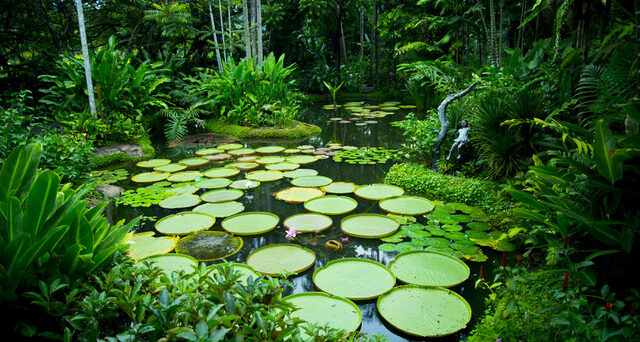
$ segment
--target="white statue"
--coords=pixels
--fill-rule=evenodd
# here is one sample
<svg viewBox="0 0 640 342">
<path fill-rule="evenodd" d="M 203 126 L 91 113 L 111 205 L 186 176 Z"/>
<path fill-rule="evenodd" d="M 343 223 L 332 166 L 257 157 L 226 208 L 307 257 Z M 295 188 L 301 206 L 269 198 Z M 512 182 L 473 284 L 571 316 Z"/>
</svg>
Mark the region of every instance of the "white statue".
<svg viewBox="0 0 640 342">
<path fill-rule="evenodd" d="M 460 124 L 461 127 L 458 131 L 458 137 L 454 140 L 454 144 L 452 146 L 449 154 L 446 160 L 450 160 L 453 151 L 457 146 L 458 150 L 457 160 L 461 158 L 460 149 L 465 145 L 470 142 L 469 137 L 469 132 L 470 128 L 466 120 L 462 120 Z"/>
</svg>

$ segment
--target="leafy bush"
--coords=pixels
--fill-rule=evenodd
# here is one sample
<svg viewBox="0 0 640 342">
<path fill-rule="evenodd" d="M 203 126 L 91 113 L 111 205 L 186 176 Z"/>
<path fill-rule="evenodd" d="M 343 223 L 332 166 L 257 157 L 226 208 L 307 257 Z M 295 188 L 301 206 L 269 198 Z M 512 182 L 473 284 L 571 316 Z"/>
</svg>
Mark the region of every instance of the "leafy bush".
<svg viewBox="0 0 640 342">
<path fill-rule="evenodd" d="M 424 120 L 418 119 L 414 113 L 410 113 L 400 121 L 395 121 L 391 123 L 392 126 L 399 127 L 402 131 L 404 139 L 402 143 L 403 149 L 406 153 L 408 158 L 412 157 L 424 160 L 425 164 L 430 164 L 433 156 L 433 144 L 437 139 L 440 127 L 440 122 L 437 113 L 432 110 L 427 112 Z"/>
<path fill-rule="evenodd" d="M 472 178 L 466 178 L 444 175 L 429 169 L 421 164 L 409 163 L 403 163 L 392 166 L 385 177 L 384 182 L 402 187 L 408 192 L 416 194 L 431 199 L 449 202 L 460 202 L 479 207 L 489 213 L 496 213 L 505 209 L 511 201 L 500 198 L 497 186 L 490 182 Z"/>
</svg>

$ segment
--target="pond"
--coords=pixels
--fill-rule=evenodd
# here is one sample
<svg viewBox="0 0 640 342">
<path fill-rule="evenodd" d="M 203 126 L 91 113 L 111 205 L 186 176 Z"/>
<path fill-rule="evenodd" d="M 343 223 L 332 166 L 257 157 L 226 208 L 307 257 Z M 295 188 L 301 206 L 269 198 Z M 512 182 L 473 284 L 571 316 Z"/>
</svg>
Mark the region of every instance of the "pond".
<svg viewBox="0 0 640 342">
<path fill-rule="evenodd" d="M 280 219 L 277 227 L 268 233 L 251 236 L 243 236 L 244 244 L 239 252 L 226 259 L 244 264 L 251 252 L 263 246 L 282 243 L 296 243 L 314 251 L 316 258 L 315 266 L 289 279 L 295 286 L 284 295 L 303 292 L 316 291 L 312 278 L 313 272 L 332 260 L 351 257 L 367 259 L 388 265 L 399 252 L 383 252 L 377 247 L 383 243 L 380 239 L 366 239 L 344 235 L 340 229 L 340 221 L 348 215 L 358 213 L 371 213 L 386 214 L 375 201 L 361 199 L 352 193 L 345 195 L 357 201 L 357 208 L 349 214 L 331 216 L 333 224 L 330 229 L 317 233 L 302 233 L 291 239 L 286 239 L 286 231 L 282 224 L 285 219 L 292 215 L 307 212 L 302 204 L 293 204 L 275 198 L 274 193 L 292 186 L 290 179 L 286 178 L 272 182 L 264 182 L 256 188 L 245 190 L 243 196 L 237 200 L 243 204 L 246 212 L 268 212 L 276 214 Z M 317 148 L 325 147 L 330 143 L 338 143 L 344 146 L 377 147 L 379 154 L 400 147 L 402 135 L 398 128 L 391 126 L 390 122 L 398 120 L 414 109 L 408 108 L 393 109 L 388 116 L 372 118 L 363 117 L 341 108 L 338 113 L 342 120 L 336 120 L 334 111 L 321 108 L 324 103 L 308 103 L 302 121 L 320 126 L 323 130 L 321 135 L 299 141 L 241 141 L 245 147 L 254 148 L 276 145 L 291 149 L 301 145 L 311 145 Z M 312 169 L 336 182 L 351 182 L 361 185 L 381 183 L 387 171 L 395 161 L 389 157 L 371 157 L 365 161 L 347 156 L 336 161 L 331 157 L 301 167 L 307 169 Z M 470 279 L 450 289 L 461 295 L 470 304 L 473 314 L 467 328 L 447 337 L 428 339 L 436 341 L 463 341 L 483 310 L 485 294 L 475 290 L 474 286 L 481 263 L 466 261 L 471 271 Z M 360 332 L 382 334 L 392 341 L 420 341 L 421 339 L 408 335 L 389 325 L 378 313 L 375 300 L 355 301 L 362 313 Z M 182 144 L 172 147 L 163 142 L 156 144 L 156 158 L 165 158 L 174 161 L 194 157 L 197 150 L 214 147 L 222 142 L 218 140 L 200 139 L 200 143 Z M 151 216 L 158 220 L 166 216 L 191 209 L 164 209 L 156 205 L 145 207 L 118 205 L 110 214 L 113 220 L 130 219 L 139 215 Z M 154 220 L 144 221 L 139 231 L 154 231 Z M 329 249 L 325 245 L 328 240 L 334 240 L 343 244 L 340 250 Z M 127 165 L 126 168 L 132 176 L 145 171 L 134 165 Z M 138 186 L 134 182 L 123 181 L 118 184 L 126 189 L 134 189 Z M 490 261 L 495 260 L 496 254 L 483 248 Z M 243 179 L 248 170 L 229 178 L 235 180 Z M 212 230 L 222 230 L 220 223 L 223 219 L 217 219 Z M 428 219 L 417 215 L 418 222 L 426 224 Z M 489 272 L 488 266 L 492 262 L 484 262 L 485 274 Z M 204 171 L 216 166 L 209 164 L 199 170 Z M 367 104 L 374 106 L 377 101 L 366 100 Z M 201 195 L 206 190 L 199 190 L 196 194 Z"/>
</svg>

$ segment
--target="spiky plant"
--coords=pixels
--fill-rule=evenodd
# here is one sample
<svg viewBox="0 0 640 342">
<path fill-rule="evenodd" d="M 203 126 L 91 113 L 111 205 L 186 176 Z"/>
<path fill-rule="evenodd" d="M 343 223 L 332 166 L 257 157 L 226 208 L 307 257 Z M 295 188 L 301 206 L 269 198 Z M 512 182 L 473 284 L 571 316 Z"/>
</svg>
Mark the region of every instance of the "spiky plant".
<svg viewBox="0 0 640 342">
<path fill-rule="evenodd" d="M 189 125 L 204 127 L 204 120 L 199 118 L 200 115 L 204 113 L 197 104 L 189 107 L 190 108 L 172 107 L 168 108 L 161 111 L 162 116 L 166 117 L 167 121 L 165 124 L 165 136 L 167 140 L 173 140 L 180 139 L 189 132 Z"/>
</svg>

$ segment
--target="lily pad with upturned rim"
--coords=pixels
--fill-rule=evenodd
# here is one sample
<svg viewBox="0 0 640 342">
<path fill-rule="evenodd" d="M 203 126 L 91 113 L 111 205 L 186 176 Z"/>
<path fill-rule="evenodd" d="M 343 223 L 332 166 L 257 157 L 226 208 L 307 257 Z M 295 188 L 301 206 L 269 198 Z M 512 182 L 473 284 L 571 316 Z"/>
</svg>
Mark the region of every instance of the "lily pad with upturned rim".
<svg viewBox="0 0 640 342">
<path fill-rule="evenodd" d="M 246 174 L 245 178 L 251 180 L 262 182 L 270 182 L 279 180 L 283 178 L 284 176 L 282 172 L 273 170 L 260 170 L 256 171 L 253 171 Z"/>
<path fill-rule="evenodd" d="M 232 182 L 229 186 L 230 188 L 243 190 L 252 189 L 257 187 L 261 184 L 259 181 L 249 180 L 243 179 L 245 180 L 239 180 Z"/>
<path fill-rule="evenodd" d="M 241 202 L 233 201 L 226 201 L 228 202 L 210 203 L 205 203 L 196 207 L 191 211 L 205 213 L 217 218 L 222 217 L 226 217 L 234 215 L 244 211 L 245 207 Z"/>
<path fill-rule="evenodd" d="M 166 178 L 168 179 L 167 180 L 173 183 L 187 182 L 191 182 L 194 181 L 199 178 L 202 177 L 202 173 L 198 171 L 183 171 L 181 172 L 175 173 Z"/>
<path fill-rule="evenodd" d="M 314 156 L 306 155 L 293 155 L 295 156 L 290 156 L 286 158 L 287 161 L 298 164 L 303 165 L 311 164 L 319 160 L 318 159 L 318 158 Z"/>
<path fill-rule="evenodd" d="M 324 191 L 314 188 L 294 187 L 290 187 L 277 192 L 273 195 L 279 200 L 282 200 L 289 203 L 302 203 L 310 199 L 322 196 L 324 195 Z"/>
<path fill-rule="evenodd" d="M 279 153 L 285 150 L 285 148 L 281 146 L 263 146 L 265 147 L 260 147 L 255 149 L 257 153 L 264 154 L 270 154 Z"/>
<path fill-rule="evenodd" d="M 161 166 L 170 164 L 172 160 L 168 159 L 150 159 L 152 160 L 141 161 L 136 164 L 136 166 L 143 168 L 153 168 Z"/>
<path fill-rule="evenodd" d="M 237 149 L 239 149 L 243 147 L 243 145 L 238 143 L 223 143 L 225 144 L 218 145 L 217 148 L 222 150 L 227 151 Z"/>
<path fill-rule="evenodd" d="M 436 287 L 423 287 L 412 285 L 405 285 L 393 289 L 378 298 L 377 304 L 378 312 L 388 323 L 407 334 L 423 337 L 437 337 L 450 335 L 466 327 L 471 318 L 471 309 L 468 303 L 458 294 L 447 289 Z"/>
<path fill-rule="evenodd" d="M 352 193 L 357 187 L 358 186 L 354 183 L 348 182 L 334 182 L 330 184 L 322 187 L 321 188 L 321 189 L 328 193 L 343 194 Z"/>
<path fill-rule="evenodd" d="M 165 254 L 171 252 L 174 248 L 178 238 L 170 236 L 157 236 L 152 230 L 147 232 L 132 234 L 127 242 L 128 248 L 127 253 L 132 259 L 137 260 L 153 255 L 160 254 Z"/>
<path fill-rule="evenodd" d="M 342 219 L 341 224 L 341 230 L 344 234 L 362 238 L 382 238 L 393 234 L 398 231 L 400 225 L 397 221 L 385 215 L 377 214 L 365 213 L 363 214 L 357 214 L 348 216 Z"/>
<path fill-rule="evenodd" d="M 213 261 L 228 257 L 238 252 L 243 247 L 243 239 L 238 236 L 234 236 L 225 232 L 215 231 L 201 231 L 181 238 L 177 243 L 175 248 L 176 252 L 194 257 L 197 261 Z"/>
<path fill-rule="evenodd" d="M 333 224 L 333 220 L 328 216 L 322 214 L 312 213 L 304 213 L 302 214 L 296 214 L 291 216 L 284 220 L 283 226 L 288 229 L 295 229 L 298 233 L 313 232 L 318 232 L 323 231 L 330 228 Z"/>
<path fill-rule="evenodd" d="M 195 158 L 189 158 L 178 161 L 178 163 L 186 165 L 191 168 L 196 168 L 204 166 L 210 163 L 210 160 L 206 158 L 197 157 Z"/>
<path fill-rule="evenodd" d="M 266 275 L 275 276 L 286 271 L 298 273 L 305 271 L 315 264 L 315 253 L 311 250 L 300 246 L 296 244 L 272 244 L 257 249 L 247 256 L 247 264 L 256 271 Z"/>
<path fill-rule="evenodd" d="M 156 172 L 148 172 L 137 174 L 131 177 L 131 180 L 136 183 L 152 183 L 161 181 L 167 179 L 171 174 L 167 172 L 160 172 L 154 171 Z"/>
<path fill-rule="evenodd" d="M 274 170 L 283 172 L 286 171 L 291 171 L 296 169 L 300 167 L 300 165 L 295 163 L 285 161 L 285 162 L 271 164 L 267 164 L 264 169 L 270 170 Z"/>
<path fill-rule="evenodd" d="M 448 288 L 458 285 L 465 281 L 470 276 L 470 269 L 464 262 L 452 256 L 442 253 L 427 251 L 412 251 L 401 253 L 396 256 L 394 260 L 389 263 L 389 267 L 399 281 L 406 283 L 422 286 L 436 286 Z"/>
<path fill-rule="evenodd" d="M 200 196 L 203 201 L 210 203 L 218 203 L 223 202 L 234 201 L 240 198 L 244 195 L 244 191 L 237 189 L 217 189 L 206 192 Z"/>
<path fill-rule="evenodd" d="M 170 163 L 172 164 L 161 165 L 163 166 L 154 167 L 154 171 L 168 172 L 171 173 L 183 171 L 188 168 L 187 167 L 187 166 L 183 164 L 175 163 Z"/>
<path fill-rule="evenodd" d="M 415 196 L 399 196 L 395 197 L 389 198 L 380 201 L 379 204 L 380 208 L 385 211 L 390 213 L 402 215 L 410 215 L 412 216 L 425 214 L 433 210 L 434 206 L 431 202 L 424 198 Z"/>
<path fill-rule="evenodd" d="M 392 289 L 395 284 L 396 279 L 392 272 L 385 266 L 377 262 L 367 259 L 347 258 L 330 261 L 325 266 L 316 270 L 313 275 L 313 282 L 318 289 L 324 292 L 354 300 L 363 300 L 375 298 Z"/>
<path fill-rule="evenodd" d="M 206 159 L 211 161 L 212 162 L 219 162 L 230 159 L 233 157 L 229 154 L 225 153 L 219 153 L 221 154 L 209 155 L 205 156 Z"/>
<path fill-rule="evenodd" d="M 176 253 L 170 253 L 168 254 L 163 254 L 153 255 L 139 260 L 135 265 L 141 265 L 146 262 L 150 263 L 153 267 L 161 270 L 165 275 L 170 276 L 174 272 L 178 272 L 183 271 L 188 274 L 194 272 L 194 267 L 198 267 L 198 261 L 194 258 L 190 256 Z"/>
<path fill-rule="evenodd" d="M 195 184 L 196 187 L 204 189 L 215 189 L 224 188 L 228 186 L 232 183 L 231 180 L 224 178 L 209 178 L 211 179 L 206 179 L 199 182 Z"/>
<path fill-rule="evenodd" d="M 291 182 L 292 185 L 300 187 L 320 187 L 328 185 L 332 183 L 332 179 L 328 177 L 322 176 L 301 176 L 303 177 L 294 178 Z"/>
<path fill-rule="evenodd" d="M 253 170 L 254 169 L 260 166 L 259 165 L 259 164 L 251 162 L 233 162 L 235 163 L 230 163 L 225 165 L 226 168 L 235 168 L 241 171 Z"/>
<path fill-rule="evenodd" d="M 277 215 L 267 212 L 246 212 L 231 216 L 222 221 L 221 225 L 224 230 L 233 234 L 240 235 L 256 235 L 268 232 L 274 229 L 279 222 L 279 218 Z"/>
<path fill-rule="evenodd" d="M 223 167 L 221 168 L 214 168 L 203 172 L 203 175 L 208 178 L 226 178 L 235 176 L 240 173 L 240 170 L 236 168 L 228 167 Z"/>
<path fill-rule="evenodd" d="M 167 216 L 156 222 L 155 227 L 158 232 L 167 235 L 187 235 L 195 232 L 210 229 L 214 224 L 216 219 L 212 216 L 204 213 L 188 212 L 183 212 L 176 214 Z"/>
<path fill-rule="evenodd" d="M 370 200 L 380 200 L 392 197 L 400 196 L 404 194 L 404 190 L 401 188 L 393 185 L 385 184 L 379 184 L 377 183 L 375 184 L 364 185 L 357 188 L 354 192 L 358 197 Z"/>
<path fill-rule="evenodd" d="M 283 172 L 283 175 L 288 178 L 296 178 L 306 176 L 314 176 L 318 175 L 318 171 L 317 171 L 313 169 L 295 169 L 297 170 Z"/>
<path fill-rule="evenodd" d="M 296 307 L 291 316 L 319 326 L 328 326 L 334 329 L 339 329 L 347 331 L 355 331 L 360 326 L 362 318 L 361 312 L 357 305 L 345 298 L 337 296 L 332 296 L 328 294 L 320 292 L 307 292 L 290 295 L 282 299 Z"/>
<path fill-rule="evenodd" d="M 250 155 L 256 153 L 256 150 L 249 148 L 241 148 L 237 149 L 233 149 L 228 151 L 228 154 L 235 156 L 243 156 Z"/>
<path fill-rule="evenodd" d="M 354 199 L 344 196 L 323 196 L 307 200 L 309 201 L 304 202 L 304 208 L 310 211 L 323 214 L 330 215 L 340 215 L 348 213 L 356 209 L 357 203 Z"/>
<path fill-rule="evenodd" d="M 255 160 L 256 163 L 263 165 L 278 163 L 284 162 L 286 160 L 284 157 L 274 156 L 263 156 L 265 157 L 260 157 Z"/>
<path fill-rule="evenodd" d="M 214 148 L 204 148 L 206 149 L 201 149 L 196 151 L 195 154 L 198 156 L 203 156 L 222 153 L 225 151 L 220 149 Z"/>
<path fill-rule="evenodd" d="M 180 195 L 177 195 L 166 198 L 162 200 L 159 204 L 160 207 L 167 209 L 179 209 L 192 207 L 197 205 L 201 203 L 201 199 L 198 195 L 192 194 L 184 194 Z"/>
</svg>

